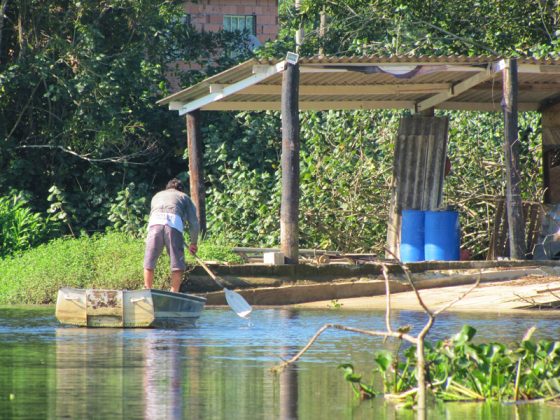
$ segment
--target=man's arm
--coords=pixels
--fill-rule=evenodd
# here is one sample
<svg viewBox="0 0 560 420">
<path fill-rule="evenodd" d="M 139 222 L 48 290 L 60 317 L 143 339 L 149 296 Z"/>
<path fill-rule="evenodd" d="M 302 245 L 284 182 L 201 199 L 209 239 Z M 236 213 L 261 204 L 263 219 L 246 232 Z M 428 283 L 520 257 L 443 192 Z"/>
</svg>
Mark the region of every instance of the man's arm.
<svg viewBox="0 0 560 420">
<path fill-rule="evenodd" d="M 196 208 L 194 204 L 191 199 L 187 197 L 186 210 L 186 220 L 189 226 L 189 239 L 190 237 L 189 251 L 194 255 L 197 251 L 197 245 L 200 227 L 196 212 Z"/>
</svg>

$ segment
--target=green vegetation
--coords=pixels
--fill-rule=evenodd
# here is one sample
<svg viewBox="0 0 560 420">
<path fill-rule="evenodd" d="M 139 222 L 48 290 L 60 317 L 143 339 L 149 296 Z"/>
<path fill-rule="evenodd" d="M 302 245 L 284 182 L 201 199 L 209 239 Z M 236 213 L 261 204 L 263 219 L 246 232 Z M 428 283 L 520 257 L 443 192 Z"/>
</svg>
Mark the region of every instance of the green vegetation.
<svg viewBox="0 0 560 420">
<path fill-rule="evenodd" d="M 34 246 L 42 242 L 54 233 L 56 224 L 50 223 L 50 219 L 45 219 L 42 214 L 32 212 L 27 201 L 21 193 L 17 195 L 0 197 L 0 258 L 9 254 L 17 254 L 24 250 Z"/>
<path fill-rule="evenodd" d="M 530 330 L 521 341 L 508 346 L 496 342 L 477 344 L 471 342 L 477 330 L 469 326 L 464 326 L 460 332 L 450 339 L 439 341 L 434 345 L 426 343 L 425 352 L 427 367 L 426 377 L 429 382 L 429 388 L 435 397 L 443 401 L 477 401 L 492 400 L 501 402 L 541 399 L 545 400 L 560 398 L 560 341 L 540 340 L 536 342 L 530 339 L 534 329 Z M 352 386 L 356 397 L 369 398 L 384 394 L 386 398 L 411 404 L 414 399 L 414 390 L 417 385 L 416 374 L 416 346 L 409 347 L 400 355 L 400 345 L 396 352 L 382 351 L 375 354 L 374 360 L 376 364 L 371 382 L 364 382 L 351 363 L 339 365 L 344 371 L 344 377 Z M 375 389 L 380 381 L 384 389 Z"/>
<path fill-rule="evenodd" d="M 144 244 L 143 240 L 123 233 L 113 232 L 105 235 L 83 236 L 77 239 L 68 238 L 55 240 L 24 252 L 19 256 L 10 257 L 0 260 L 0 304 L 29 304 L 54 303 L 59 288 L 66 286 L 83 288 L 136 289 L 143 287 L 143 264 Z M 202 241 L 199 254 L 203 258 L 226 262 L 241 262 L 240 257 L 229 251 L 226 247 Z M 154 281 L 154 288 L 169 289 L 169 261 L 165 251 L 157 264 Z M 191 257 L 190 262 L 195 264 Z"/>
<path fill-rule="evenodd" d="M 180 2 L 157 2 L 153 0 L 109 0 L 102 2 L 52 1 L 1 2 L 0 28 L 0 218 L 11 221 L 0 224 L 0 256 L 14 255 L 56 237 L 97 235 L 111 229 L 138 236 L 144 230 L 150 197 L 173 176 L 188 181 L 184 119 L 155 104 L 172 90 L 167 76 L 171 70 L 183 88 L 251 56 L 245 34 L 224 32 L 200 33 L 185 20 Z M 267 43 L 255 53 L 259 58 L 281 57 L 294 49 L 294 30 L 301 22 L 306 33 L 301 55 L 316 55 L 321 48 L 326 55 L 379 54 L 546 56 L 559 53 L 559 11 L 552 2 L 501 1 L 497 4 L 475 0 L 429 1 L 387 0 L 303 1 L 299 13 L 291 0 L 280 2 L 280 33 L 276 41 Z M 406 111 L 358 111 L 301 112 L 301 247 L 382 253 L 385 240 L 394 142 L 399 119 Z M 208 231 L 209 239 L 223 236 L 228 243 L 250 246 L 278 246 L 280 194 L 280 120 L 278 112 L 223 112 L 202 114 Z M 456 206 L 460 211 L 464 245 L 475 258 L 485 258 L 496 198 L 504 194 L 503 126 L 501 113 L 437 112 L 450 118 L 449 153 L 453 168 L 445 183 L 445 204 Z M 520 114 L 522 199 L 542 202 L 540 113 Z M 319 32 L 319 14 L 325 11 L 328 25 Z M 195 71 L 177 65 L 180 60 L 197 63 Z"/>
</svg>

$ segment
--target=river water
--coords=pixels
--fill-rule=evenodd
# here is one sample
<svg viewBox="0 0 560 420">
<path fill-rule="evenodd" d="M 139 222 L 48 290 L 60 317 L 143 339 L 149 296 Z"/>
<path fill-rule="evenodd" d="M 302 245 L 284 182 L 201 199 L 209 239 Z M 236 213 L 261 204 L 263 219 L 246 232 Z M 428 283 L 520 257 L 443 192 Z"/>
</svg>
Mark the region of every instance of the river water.
<svg viewBox="0 0 560 420">
<path fill-rule="evenodd" d="M 54 307 L 2 307 L 0 311 L 0 419 L 85 419 L 375 419 L 414 419 L 414 412 L 397 408 L 380 398 L 361 402 L 355 399 L 349 384 L 345 382 L 338 363 L 352 362 L 358 371 L 368 378 L 372 365 L 372 352 L 391 343 L 338 330 L 328 330 L 293 368 L 277 376 L 269 370 L 285 357 L 295 354 L 324 323 L 336 323 L 360 328 L 384 329 L 384 313 L 338 309 L 311 310 L 255 309 L 249 321 L 239 318 L 228 309 L 205 309 L 196 327 L 183 329 L 92 329 L 61 326 L 54 317 Z M 445 313 L 438 318 L 430 336 L 430 340 L 445 338 L 459 331 L 462 325 L 469 324 L 477 329 L 476 341 L 518 341 L 529 327 L 537 325 L 537 338 L 560 339 L 560 315 L 490 315 Z M 560 419 L 560 408 L 539 404 L 512 406 L 496 404 L 454 404 L 437 405 L 430 409 L 429 419 Z M 393 326 L 412 324 L 416 335 L 426 317 L 421 312 L 401 311 L 392 314 Z"/>
</svg>

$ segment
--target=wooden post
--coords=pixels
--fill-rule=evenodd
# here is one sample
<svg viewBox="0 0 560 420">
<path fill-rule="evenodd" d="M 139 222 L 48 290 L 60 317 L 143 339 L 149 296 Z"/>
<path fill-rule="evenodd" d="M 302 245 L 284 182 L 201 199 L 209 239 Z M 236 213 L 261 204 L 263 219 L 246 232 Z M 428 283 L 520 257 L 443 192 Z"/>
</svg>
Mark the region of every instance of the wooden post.
<svg viewBox="0 0 560 420">
<path fill-rule="evenodd" d="M 299 53 L 301 45 L 302 45 L 304 36 L 304 31 L 303 27 L 300 22 L 300 24 L 295 34 L 296 52 L 298 52 Z M 294 6 L 297 14 L 299 15 L 299 14 L 301 7 L 301 0 L 295 0 Z"/>
<path fill-rule="evenodd" d="M 504 114 L 504 146 L 506 170 L 506 181 L 507 185 L 506 198 L 506 205 L 508 221 L 509 244 L 510 250 L 510 258 L 515 259 L 525 259 L 526 246 L 525 241 L 523 209 L 520 191 L 521 176 L 519 162 L 519 152 L 520 148 L 518 132 L 518 80 L 517 61 L 514 59 L 506 59 L 503 71 L 503 93 L 502 106 Z"/>
<path fill-rule="evenodd" d="M 190 196 L 197 209 L 197 215 L 199 220 L 201 236 L 205 236 L 206 231 L 205 192 L 203 172 L 203 149 L 202 136 L 200 127 L 201 123 L 201 114 L 199 110 L 196 110 L 187 114 L 186 118 L 188 147 L 190 187 Z"/>
<path fill-rule="evenodd" d="M 282 153 L 281 157 L 282 181 L 281 216 L 280 224 L 281 236 L 281 250 L 286 258 L 287 264 L 297 264 L 299 255 L 299 230 L 298 226 L 299 208 L 299 155 L 300 145 L 299 134 L 300 130 L 299 123 L 299 68 L 297 64 L 286 63 L 286 68 L 283 73 L 281 105 L 282 123 Z"/>
</svg>

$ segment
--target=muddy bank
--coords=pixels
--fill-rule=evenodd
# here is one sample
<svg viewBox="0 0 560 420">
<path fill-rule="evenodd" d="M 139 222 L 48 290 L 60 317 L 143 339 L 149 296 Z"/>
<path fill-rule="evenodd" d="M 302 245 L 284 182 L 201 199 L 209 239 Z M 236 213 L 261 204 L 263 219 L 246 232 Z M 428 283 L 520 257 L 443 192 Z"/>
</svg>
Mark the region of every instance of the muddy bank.
<svg viewBox="0 0 560 420">
<path fill-rule="evenodd" d="M 299 305 L 324 307 L 336 300 L 342 307 L 363 309 L 385 307 L 385 284 L 381 263 L 357 264 L 338 263 L 334 264 L 286 266 L 245 265 L 239 266 L 210 266 L 224 280 L 225 286 L 237 290 L 251 305 Z M 560 264 L 556 261 L 482 261 L 478 262 L 424 262 L 409 265 L 416 286 L 434 304 L 443 303 L 448 296 L 459 295 L 480 277 L 481 286 L 463 304 L 456 306 L 457 310 L 508 310 L 535 305 L 545 306 L 557 300 L 555 294 L 560 295 L 560 284 L 555 284 L 560 277 Z M 401 267 L 396 264 L 388 264 L 390 288 L 394 298 L 394 308 L 415 309 L 419 307 Z M 223 294 L 204 273 L 197 271 L 190 274 L 188 291 L 208 298 L 208 305 L 225 305 Z M 492 295 L 504 297 L 498 302 L 491 299 Z M 538 292 L 549 287 L 550 292 Z"/>
</svg>

